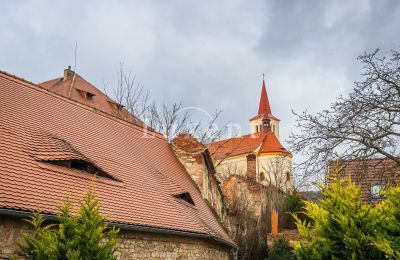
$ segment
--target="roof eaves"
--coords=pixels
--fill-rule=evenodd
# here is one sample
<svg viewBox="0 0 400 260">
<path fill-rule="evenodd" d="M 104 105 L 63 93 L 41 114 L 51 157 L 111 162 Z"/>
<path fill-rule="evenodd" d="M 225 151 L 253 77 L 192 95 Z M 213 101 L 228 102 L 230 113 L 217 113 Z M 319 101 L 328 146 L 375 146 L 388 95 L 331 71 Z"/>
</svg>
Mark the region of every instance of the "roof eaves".
<svg viewBox="0 0 400 260">
<path fill-rule="evenodd" d="M 237 245 L 234 243 L 213 235 L 203 233 L 199 233 L 177 230 L 160 228 L 145 226 L 131 224 L 127 224 L 109 221 L 109 225 L 113 227 L 117 227 L 124 230 L 128 230 L 142 232 L 161 234 L 177 235 L 182 236 L 193 237 L 207 239 L 211 239 L 226 246 L 233 248 L 237 248 Z M 29 211 L 25 211 L 10 209 L 0 208 L 0 215 L 4 216 L 22 218 L 27 218 L 32 216 L 33 212 Z M 47 220 L 52 221 L 57 221 L 57 216 L 53 214 L 42 214 Z"/>
</svg>

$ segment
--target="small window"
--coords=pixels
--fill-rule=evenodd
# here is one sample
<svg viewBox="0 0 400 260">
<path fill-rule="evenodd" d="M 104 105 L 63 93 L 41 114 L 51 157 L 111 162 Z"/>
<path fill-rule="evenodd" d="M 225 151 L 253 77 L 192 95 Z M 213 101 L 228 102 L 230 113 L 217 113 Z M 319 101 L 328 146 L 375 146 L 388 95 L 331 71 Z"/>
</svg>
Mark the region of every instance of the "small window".
<svg viewBox="0 0 400 260">
<path fill-rule="evenodd" d="M 71 163 L 71 168 L 84 171 L 88 171 L 88 163 L 87 163 L 84 161 L 76 160 L 72 160 Z"/>
<path fill-rule="evenodd" d="M 256 128 L 256 132 L 259 132 L 259 129 L 257 124 Z"/>
<path fill-rule="evenodd" d="M 83 160 L 79 160 L 74 159 L 70 160 L 63 160 L 45 161 L 48 163 L 72 169 L 82 171 L 99 176 L 108 178 L 115 179 L 115 178 L 101 170 L 91 163 Z"/>
<path fill-rule="evenodd" d="M 264 172 L 260 172 L 259 174 L 259 178 L 260 182 L 264 181 L 265 179 L 265 173 Z"/>
<path fill-rule="evenodd" d="M 375 184 L 371 186 L 371 194 L 372 198 L 382 198 L 384 197 L 382 193 L 383 189 L 384 191 L 385 186 L 384 184 L 378 183 L 379 184 Z"/>
<path fill-rule="evenodd" d="M 85 92 L 85 98 L 88 100 L 92 100 L 93 98 L 93 96 L 96 96 L 94 94 L 89 92 Z"/>
<path fill-rule="evenodd" d="M 183 192 L 185 193 L 181 193 L 174 196 L 175 197 L 186 202 L 192 204 L 190 205 L 194 205 L 194 203 L 189 193 L 187 192 Z"/>
</svg>

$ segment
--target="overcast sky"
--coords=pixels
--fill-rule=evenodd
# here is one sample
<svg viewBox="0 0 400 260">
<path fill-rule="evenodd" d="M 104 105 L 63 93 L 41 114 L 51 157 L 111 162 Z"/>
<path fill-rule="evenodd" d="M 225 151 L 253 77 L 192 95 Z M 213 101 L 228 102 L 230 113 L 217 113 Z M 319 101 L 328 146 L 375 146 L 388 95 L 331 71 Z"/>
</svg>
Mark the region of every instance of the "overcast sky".
<svg viewBox="0 0 400 260">
<path fill-rule="evenodd" d="M 78 43 L 76 72 L 101 89 L 106 81 L 109 87 L 116 83 L 116 74 L 120 61 L 124 62 L 125 68 L 132 71 L 158 102 L 183 101 L 186 106 L 197 106 L 211 112 L 218 108 L 223 110 L 222 121 L 242 124 L 244 135 L 248 130 L 248 119 L 257 113 L 263 72 L 266 76 L 267 88 L 274 115 L 281 119 L 281 139 L 285 139 L 295 128 L 291 110 L 300 111 L 305 110 L 318 111 L 329 106 L 336 96 L 350 92 L 354 81 L 360 79 L 361 68 L 356 57 L 364 52 L 378 47 L 387 50 L 398 48 L 400 44 L 400 1 L 369 0 L 351 1 L 250 1 L 246 0 L 208 1 L 203 0 L 189 1 L 54 1 L 2 0 L 0 10 L 0 69 L 37 83 L 61 76 L 65 67 L 74 63 L 74 46 Z"/>
</svg>

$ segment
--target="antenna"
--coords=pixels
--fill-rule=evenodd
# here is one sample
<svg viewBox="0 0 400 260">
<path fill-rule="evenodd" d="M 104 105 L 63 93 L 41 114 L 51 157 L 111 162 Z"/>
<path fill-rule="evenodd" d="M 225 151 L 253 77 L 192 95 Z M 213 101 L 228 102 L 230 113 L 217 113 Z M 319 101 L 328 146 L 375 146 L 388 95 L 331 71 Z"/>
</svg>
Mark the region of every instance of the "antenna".
<svg viewBox="0 0 400 260">
<path fill-rule="evenodd" d="M 74 56 L 74 63 L 73 76 L 70 87 L 68 95 L 68 99 L 69 98 L 72 92 L 72 87 L 74 83 L 76 74 L 75 71 L 76 73 L 77 55 L 77 41 L 75 45 Z"/>
<path fill-rule="evenodd" d="M 264 72 L 262 75 L 264 81 L 265 74 L 264 76 Z"/>
</svg>

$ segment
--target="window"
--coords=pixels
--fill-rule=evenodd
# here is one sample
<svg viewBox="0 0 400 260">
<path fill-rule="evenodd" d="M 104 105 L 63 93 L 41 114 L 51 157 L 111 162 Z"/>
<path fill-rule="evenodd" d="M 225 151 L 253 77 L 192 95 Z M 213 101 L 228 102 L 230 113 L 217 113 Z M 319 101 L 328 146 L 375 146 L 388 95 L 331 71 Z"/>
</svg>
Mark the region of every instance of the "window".
<svg viewBox="0 0 400 260">
<path fill-rule="evenodd" d="M 265 180 L 265 173 L 261 171 L 259 174 L 259 181 L 261 182 Z"/>
<path fill-rule="evenodd" d="M 46 162 L 51 164 L 60 166 L 71 169 L 85 172 L 99 176 L 114 179 L 116 179 L 113 177 L 101 170 L 91 163 L 83 160 L 79 160 L 73 159 L 71 160 L 60 160 L 46 161 Z"/>
<path fill-rule="evenodd" d="M 71 168 L 84 171 L 88 171 L 88 164 L 84 161 L 76 160 L 72 160 L 70 166 L 71 164 Z"/>
<path fill-rule="evenodd" d="M 259 129 L 257 124 L 256 128 L 256 132 L 259 132 Z"/>
<path fill-rule="evenodd" d="M 373 184 L 371 187 L 371 194 L 372 198 L 382 198 L 384 197 L 382 193 L 383 189 L 384 191 L 385 186 L 384 184 L 378 183 L 377 184 Z"/>
<path fill-rule="evenodd" d="M 88 100 L 92 100 L 93 98 L 93 96 L 96 96 L 94 94 L 89 92 L 85 92 L 85 98 Z"/>
<path fill-rule="evenodd" d="M 194 205 L 194 203 L 189 193 L 187 192 L 183 192 L 185 193 L 181 193 L 174 196 L 175 197 L 186 202 L 192 204 L 190 205 Z"/>
</svg>

